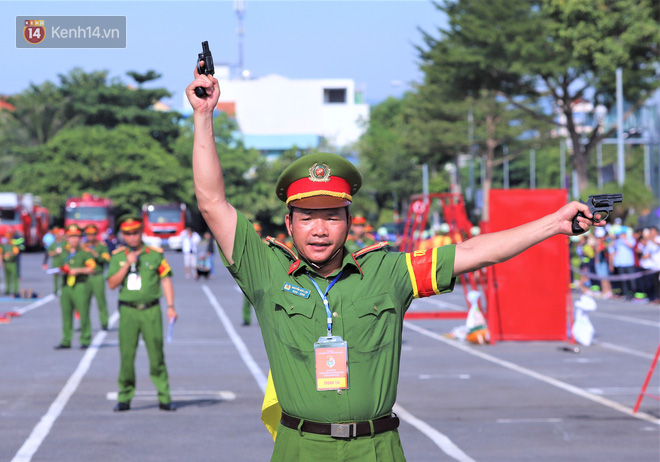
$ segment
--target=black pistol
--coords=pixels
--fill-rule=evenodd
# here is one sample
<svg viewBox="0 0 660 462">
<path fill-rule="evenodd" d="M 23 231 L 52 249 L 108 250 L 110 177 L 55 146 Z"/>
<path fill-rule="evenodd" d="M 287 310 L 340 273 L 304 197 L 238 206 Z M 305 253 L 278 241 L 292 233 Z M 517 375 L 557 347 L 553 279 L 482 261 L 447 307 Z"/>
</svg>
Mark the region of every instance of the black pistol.
<svg viewBox="0 0 660 462">
<path fill-rule="evenodd" d="M 208 41 L 204 41 L 202 44 L 202 52 L 198 54 L 197 65 L 197 70 L 199 74 L 210 75 L 214 75 L 214 67 L 212 55 L 208 45 Z M 201 87 L 196 87 L 195 92 L 196 96 L 200 98 L 207 96 L 205 88 Z M 203 65 L 199 62 L 204 61 Z"/>
<path fill-rule="evenodd" d="M 580 200 L 581 203 L 588 205 L 589 209 L 595 219 L 597 213 L 599 216 L 599 221 L 606 220 L 613 209 L 613 204 L 623 202 L 623 197 L 622 193 L 617 193 L 615 194 L 606 194 L 590 195 L 586 203 Z M 585 232 L 579 225 L 577 219 L 579 216 L 586 217 L 582 212 L 578 212 L 578 213 L 573 220 L 572 225 L 572 232 L 575 234 L 581 234 Z"/>
</svg>

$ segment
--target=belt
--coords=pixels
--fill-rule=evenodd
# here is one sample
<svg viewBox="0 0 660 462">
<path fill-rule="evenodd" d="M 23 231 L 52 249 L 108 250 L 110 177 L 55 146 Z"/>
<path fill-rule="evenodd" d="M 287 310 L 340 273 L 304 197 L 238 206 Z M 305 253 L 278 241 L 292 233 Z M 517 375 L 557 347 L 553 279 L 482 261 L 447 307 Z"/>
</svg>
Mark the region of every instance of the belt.
<svg viewBox="0 0 660 462">
<path fill-rule="evenodd" d="M 119 300 L 119 305 L 121 305 L 133 308 L 139 310 L 143 310 L 159 305 L 159 300 L 157 299 L 143 304 L 141 304 L 123 301 Z"/>
<path fill-rule="evenodd" d="M 304 432 L 326 435 L 341 438 L 349 438 L 370 435 L 372 434 L 370 422 L 373 422 L 373 434 L 393 430 L 399 427 L 400 420 L 393 412 L 391 415 L 387 416 L 371 421 L 344 423 L 324 423 L 308 421 L 303 419 L 300 430 Z M 281 424 L 292 429 L 299 429 L 301 419 L 290 416 L 282 411 Z"/>
</svg>

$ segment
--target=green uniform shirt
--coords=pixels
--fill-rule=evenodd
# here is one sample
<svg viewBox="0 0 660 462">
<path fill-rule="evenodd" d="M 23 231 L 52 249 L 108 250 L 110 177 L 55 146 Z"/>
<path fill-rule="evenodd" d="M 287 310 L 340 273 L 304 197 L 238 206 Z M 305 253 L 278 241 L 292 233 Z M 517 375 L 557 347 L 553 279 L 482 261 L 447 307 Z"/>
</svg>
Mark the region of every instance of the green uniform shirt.
<svg viewBox="0 0 660 462">
<path fill-rule="evenodd" d="M 18 254 L 21 252 L 19 246 L 12 244 L 0 244 L 0 249 L 2 252 L 2 258 L 4 262 L 16 262 Z"/>
<path fill-rule="evenodd" d="M 62 251 L 63 259 L 62 264 L 67 265 L 71 268 L 81 268 L 90 267 L 94 268 L 96 265 L 94 258 L 90 253 L 79 248 L 75 251 L 67 244 Z M 71 287 L 76 283 L 85 281 L 88 276 L 84 275 L 73 276 L 71 275 L 63 274 L 65 284 Z"/>
<path fill-rule="evenodd" d="M 263 243 L 247 219 L 239 212 L 231 266 L 222 255 L 225 264 L 254 307 L 260 324 L 276 390 L 281 407 L 287 414 L 313 421 L 332 422 L 365 421 L 389 414 L 395 402 L 398 381 L 403 317 L 413 298 L 452 291 L 454 283 L 453 273 L 454 246 L 409 254 L 365 249 L 354 258 L 347 253 L 343 261 L 343 274 L 328 293 L 329 306 L 333 315 L 332 334 L 343 338 L 348 344 L 349 389 L 339 391 L 316 391 L 314 344 L 320 337 L 327 335 L 326 312 L 320 296 L 308 276 L 312 276 L 323 292 L 338 272 L 326 279 L 321 277 L 282 246 Z"/>
<path fill-rule="evenodd" d="M 144 246 L 138 258 L 136 269 L 141 281 L 139 290 L 128 290 L 127 285 L 128 277 L 124 278 L 119 294 L 119 300 L 131 303 L 147 303 L 158 299 L 162 296 L 162 291 L 160 282 L 161 278 L 172 276 L 171 268 L 164 256 L 161 249 L 152 247 Z M 115 274 L 119 269 L 127 264 L 126 256 L 130 250 L 124 246 L 115 250 L 111 257 L 106 279 Z"/>
<path fill-rule="evenodd" d="M 109 263 L 110 259 L 109 249 L 108 249 L 107 245 L 97 241 L 96 245 L 88 245 L 97 255 L 95 259 L 97 265 L 94 274 L 102 274 L 104 269 L 105 265 Z"/>
<path fill-rule="evenodd" d="M 351 237 L 346 241 L 345 246 L 349 252 L 353 253 L 357 252 L 363 248 L 373 245 L 375 242 L 374 240 L 366 236 L 358 240 Z"/>
<path fill-rule="evenodd" d="M 52 268 L 56 268 L 60 267 L 64 264 L 65 250 L 67 242 L 63 240 L 61 241 L 54 241 L 48 248 L 48 253 L 54 252 L 58 248 L 62 248 L 62 253 L 56 254 L 52 256 L 51 265 Z"/>
</svg>

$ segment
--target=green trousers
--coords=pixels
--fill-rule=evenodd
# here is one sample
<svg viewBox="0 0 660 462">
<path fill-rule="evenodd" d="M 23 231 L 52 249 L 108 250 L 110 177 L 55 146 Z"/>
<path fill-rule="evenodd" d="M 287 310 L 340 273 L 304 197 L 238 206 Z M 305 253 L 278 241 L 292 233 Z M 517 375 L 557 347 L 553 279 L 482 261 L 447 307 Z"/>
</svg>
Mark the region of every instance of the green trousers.
<svg viewBox="0 0 660 462">
<path fill-rule="evenodd" d="M 159 403 L 167 404 L 171 402 L 169 383 L 163 348 L 162 316 L 160 307 L 156 306 L 143 310 L 120 305 L 119 339 L 120 367 L 118 383 L 119 387 L 118 402 L 130 402 L 135 393 L 136 385 L 136 378 L 134 364 L 140 335 L 141 333 L 147 350 L 150 367 L 150 377 L 157 390 Z"/>
<path fill-rule="evenodd" d="M 243 306 L 242 310 L 243 324 L 246 325 L 250 325 L 251 323 L 252 307 L 248 299 L 244 295 L 243 300 Z"/>
<path fill-rule="evenodd" d="M 78 282 L 72 287 L 63 282 L 60 299 L 62 322 L 62 336 L 61 345 L 71 346 L 73 331 L 73 323 L 74 311 L 77 310 L 80 316 L 80 345 L 89 345 L 91 342 L 91 324 L 89 315 L 91 299 L 91 287 L 88 281 L 83 282 Z"/>
<path fill-rule="evenodd" d="M 388 431 L 376 434 L 372 437 L 368 435 L 350 439 L 334 438 L 328 435 L 321 435 L 310 433 L 302 433 L 297 430 L 289 428 L 279 424 L 271 462 L 305 462 L 309 461 L 326 462 L 405 462 L 405 458 L 397 430 Z"/>
<path fill-rule="evenodd" d="M 5 291 L 5 294 L 15 294 L 19 293 L 18 278 L 18 267 L 17 262 L 4 262 Z"/>
<path fill-rule="evenodd" d="M 90 281 L 92 293 L 96 301 L 99 313 L 99 320 L 102 327 L 107 328 L 109 319 L 105 289 L 105 280 L 103 274 L 99 273 L 100 274 L 95 274 L 90 277 Z"/>
<path fill-rule="evenodd" d="M 62 282 L 62 278 L 60 275 L 56 274 L 53 277 L 53 289 L 54 289 L 53 293 L 57 294 L 58 292 L 61 288 L 63 284 Z"/>
</svg>

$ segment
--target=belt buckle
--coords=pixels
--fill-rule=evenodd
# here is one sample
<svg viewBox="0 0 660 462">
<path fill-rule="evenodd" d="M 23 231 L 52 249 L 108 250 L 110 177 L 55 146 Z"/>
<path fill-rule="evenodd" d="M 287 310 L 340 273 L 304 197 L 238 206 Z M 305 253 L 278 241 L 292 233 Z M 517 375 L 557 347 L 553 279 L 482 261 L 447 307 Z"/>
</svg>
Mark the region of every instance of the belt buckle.
<svg viewBox="0 0 660 462">
<path fill-rule="evenodd" d="M 354 421 L 353 423 L 339 424 L 331 423 L 331 433 L 330 433 L 332 437 L 345 438 L 350 438 L 353 436 L 357 436 L 357 425 Z M 352 434 L 350 433 L 352 428 Z"/>
<path fill-rule="evenodd" d="M 146 304 L 139 304 L 135 307 L 139 310 L 143 310 L 147 308 Z"/>
</svg>

